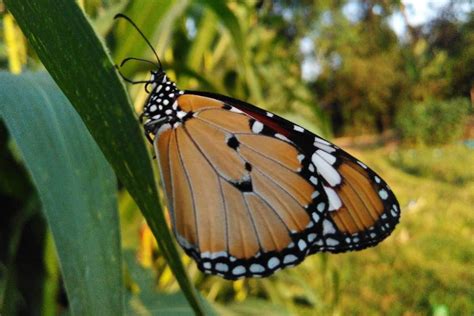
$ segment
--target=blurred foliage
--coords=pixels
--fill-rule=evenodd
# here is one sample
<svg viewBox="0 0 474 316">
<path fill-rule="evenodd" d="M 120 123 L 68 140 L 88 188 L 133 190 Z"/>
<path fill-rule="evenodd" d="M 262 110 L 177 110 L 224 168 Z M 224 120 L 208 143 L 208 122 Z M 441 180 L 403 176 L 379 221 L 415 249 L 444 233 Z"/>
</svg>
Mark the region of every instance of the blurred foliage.
<svg viewBox="0 0 474 316">
<path fill-rule="evenodd" d="M 286 117 L 326 136 L 381 132 L 396 127 L 406 142 L 430 145 L 458 141 L 468 113 L 466 99 L 474 95 L 474 17 L 472 0 L 449 1 L 424 25 L 411 25 L 401 0 L 246 1 L 178 0 L 170 1 L 78 0 L 96 31 L 104 39 L 116 63 L 129 56 L 154 59 L 153 54 L 133 28 L 125 23 L 114 23 L 113 16 L 120 11 L 131 17 L 154 45 L 168 73 L 181 88 L 211 91 L 243 99 Z M 473 314 L 474 277 L 470 267 L 474 258 L 472 238 L 473 171 L 472 151 L 460 144 L 440 147 L 379 149 L 358 153 L 388 181 L 399 197 L 404 214 L 400 226 L 389 239 L 376 248 L 341 256 L 315 255 L 298 267 L 282 271 L 267 279 L 255 279 L 232 282 L 201 274 L 187 256 L 182 257 L 188 273 L 205 298 L 223 315 L 260 315 L 265 311 L 274 315 L 353 314 Z M 0 312 L 5 315 L 39 313 L 50 316 L 69 310 L 50 233 L 40 212 L 40 203 L 12 140 L 0 125 L 0 273 Z M 119 201 L 122 241 L 126 266 L 127 307 L 132 314 L 161 314 L 171 311 L 191 314 L 174 277 L 134 201 L 124 189 L 119 188 Z M 0 0 L 0 68 L 14 72 L 43 69 L 40 61 Z M 130 62 L 123 68 L 127 76 L 136 79 L 146 79 L 151 68 L 147 63 Z M 139 113 L 147 96 L 141 85 L 128 86 L 136 109 Z M 395 13 L 403 17 L 408 31 L 401 37 L 397 36 L 388 23 Z"/>
<path fill-rule="evenodd" d="M 468 99 L 452 99 L 447 101 L 433 100 L 428 100 L 418 103 L 406 105 L 399 112 L 396 120 L 398 129 L 402 140 L 409 143 L 431 145 L 450 143 L 460 138 L 465 128 L 468 117 L 470 105 Z"/>
<path fill-rule="evenodd" d="M 459 144 L 440 147 L 419 147 L 393 153 L 390 157 L 390 161 L 397 167 L 408 173 L 416 176 L 430 178 L 456 185 L 463 185 L 474 181 L 474 149 L 470 149 L 463 145 Z"/>
</svg>

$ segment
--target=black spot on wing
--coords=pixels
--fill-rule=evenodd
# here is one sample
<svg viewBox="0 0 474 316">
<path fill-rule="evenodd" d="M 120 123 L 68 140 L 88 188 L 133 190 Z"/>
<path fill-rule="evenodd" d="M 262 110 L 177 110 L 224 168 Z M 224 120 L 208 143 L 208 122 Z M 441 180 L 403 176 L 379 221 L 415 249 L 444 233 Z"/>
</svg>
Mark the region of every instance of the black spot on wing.
<svg viewBox="0 0 474 316">
<path fill-rule="evenodd" d="M 233 149 L 237 149 L 238 148 L 240 143 L 239 142 L 235 136 L 231 136 L 227 141 L 227 145 Z"/>
<path fill-rule="evenodd" d="M 230 183 L 240 191 L 243 192 L 253 192 L 253 185 L 251 179 L 246 179 L 246 180 L 235 182 L 236 181 L 232 181 L 228 182 Z"/>
</svg>

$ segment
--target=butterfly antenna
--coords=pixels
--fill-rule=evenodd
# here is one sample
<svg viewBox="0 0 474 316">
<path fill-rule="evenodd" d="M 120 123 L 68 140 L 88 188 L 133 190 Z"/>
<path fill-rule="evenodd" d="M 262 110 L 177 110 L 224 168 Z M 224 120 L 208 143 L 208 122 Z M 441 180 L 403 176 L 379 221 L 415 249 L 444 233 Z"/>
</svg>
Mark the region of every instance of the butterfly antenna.
<svg viewBox="0 0 474 316">
<path fill-rule="evenodd" d="M 125 15 L 121 13 L 120 13 L 116 15 L 115 15 L 114 19 L 122 18 L 128 21 L 139 33 L 143 38 L 149 47 L 150 47 L 154 54 L 158 62 L 160 71 L 162 70 L 162 65 L 157 53 L 156 52 L 154 48 L 150 42 L 143 33 L 138 27 L 130 18 Z"/>
<path fill-rule="evenodd" d="M 120 67 L 121 67 L 126 63 L 131 60 L 134 60 L 144 62 L 151 64 L 156 67 L 158 68 L 161 67 L 157 64 L 151 61 L 144 59 L 133 57 L 129 57 L 127 58 L 126 58 L 121 62 Z"/>
<path fill-rule="evenodd" d="M 151 82 L 148 80 L 135 81 L 128 78 L 124 75 L 122 73 L 117 65 L 115 65 L 115 67 L 117 70 L 119 74 L 122 78 L 124 80 L 132 84 L 147 83 L 147 84 Z"/>
</svg>

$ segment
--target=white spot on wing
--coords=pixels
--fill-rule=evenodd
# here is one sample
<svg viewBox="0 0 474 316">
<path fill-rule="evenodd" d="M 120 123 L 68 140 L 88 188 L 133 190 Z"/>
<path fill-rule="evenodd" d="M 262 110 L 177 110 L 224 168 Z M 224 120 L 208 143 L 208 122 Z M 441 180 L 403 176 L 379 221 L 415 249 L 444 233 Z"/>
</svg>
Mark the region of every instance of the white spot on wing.
<svg viewBox="0 0 474 316">
<path fill-rule="evenodd" d="M 384 200 L 386 200 L 388 198 L 388 194 L 386 190 L 385 189 L 381 189 L 379 192 L 379 196 Z"/>
<path fill-rule="evenodd" d="M 297 260 L 297 257 L 291 254 L 289 254 L 285 256 L 283 262 L 285 264 L 291 263 Z"/>
<path fill-rule="evenodd" d="M 255 121 L 252 126 L 252 132 L 257 134 L 261 132 L 263 130 L 263 126 L 264 127 L 262 123 L 258 121 Z"/>
<path fill-rule="evenodd" d="M 222 272 L 227 272 L 229 269 L 227 264 L 223 263 L 217 263 L 215 267 L 216 270 Z"/>
<path fill-rule="evenodd" d="M 329 238 L 326 240 L 326 244 L 329 246 L 335 246 L 339 244 L 339 241 L 336 240 L 331 238 Z"/>
<path fill-rule="evenodd" d="M 332 234 L 334 234 L 336 231 L 333 225 L 330 221 L 326 219 L 326 220 L 323 221 L 323 235 Z"/>
<path fill-rule="evenodd" d="M 329 153 L 335 152 L 337 150 L 329 145 L 326 145 L 318 142 L 314 142 L 314 146 L 323 150 Z"/>
<path fill-rule="evenodd" d="M 279 265 L 280 261 L 278 258 L 274 257 L 272 257 L 268 262 L 267 264 L 268 268 L 272 269 Z"/>
<path fill-rule="evenodd" d="M 210 257 L 211 259 L 215 259 L 221 257 L 226 257 L 227 255 L 228 254 L 224 251 L 219 251 L 221 252 L 215 252 L 211 253 Z"/>
<path fill-rule="evenodd" d="M 317 142 L 327 145 L 331 145 L 330 143 L 325 140 L 320 138 L 316 136 L 315 138 L 315 142 Z"/>
<path fill-rule="evenodd" d="M 301 126 L 294 125 L 293 128 L 294 130 L 300 132 L 304 132 L 304 128 L 300 127 Z"/>
<path fill-rule="evenodd" d="M 237 108 L 233 107 L 232 106 L 230 110 L 231 112 L 240 113 L 238 114 L 244 113 L 242 111 Z"/>
<path fill-rule="evenodd" d="M 301 250 L 299 251 L 303 251 L 306 247 L 307 246 L 306 242 L 302 239 L 298 241 L 298 248 Z"/>
<path fill-rule="evenodd" d="M 288 142 L 291 142 L 287 137 L 281 134 L 277 133 L 276 132 L 275 137 Z"/>
<path fill-rule="evenodd" d="M 232 271 L 233 274 L 236 275 L 240 275 L 245 274 L 246 270 L 246 268 L 244 266 L 240 265 L 238 266 L 236 266 Z"/>
<path fill-rule="evenodd" d="M 331 188 L 329 187 L 323 186 L 329 201 L 329 211 L 331 211 L 339 209 L 342 205 L 342 203 L 339 197 L 335 191 Z"/>
<path fill-rule="evenodd" d="M 319 214 L 318 214 L 315 212 L 313 212 L 312 215 L 313 221 L 317 223 L 318 221 L 319 223 L 320 218 Z"/>
<path fill-rule="evenodd" d="M 314 153 L 311 158 L 312 162 L 314 163 L 318 170 L 318 171 L 331 186 L 335 186 L 341 183 L 341 179 L 340 175 L 337 171 L 337 170 L 326 161 L 322 158 L 316 153 Z"/>
<path fill-rule="evenodd" d="M 250 267 L 250 271 L 253 273 L 261 273 L 265 271 L 265 269 L 262 265 L 258 264 L 252 264 Z"/>
<path fill-rule="evenodd" d="M 330 164 L 333 165 L 336 161 L 336 157 L 322 150 L 317 150 L 316 152 L 325 160 Z"/>
</svg>

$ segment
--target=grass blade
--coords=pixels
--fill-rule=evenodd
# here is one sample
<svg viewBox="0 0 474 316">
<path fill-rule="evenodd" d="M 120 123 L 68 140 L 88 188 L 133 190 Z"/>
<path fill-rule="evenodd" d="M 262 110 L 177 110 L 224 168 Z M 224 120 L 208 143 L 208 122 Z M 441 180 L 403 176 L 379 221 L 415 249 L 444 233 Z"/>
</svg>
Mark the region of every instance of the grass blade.
<svg viewBox="0 0 474 316">
<path fill-rule="evenodd" d="M 113 172 L 77 114 L 49 76 L 45 74 L 26 74 L 18 76 L 0 72 L 0 114 L 12 136 L 16 142 L 38 192 L 46 219 L 52 232 L 60 261 L 71 310 L 74 315 L 95 314 L 124 314 L 120 239 L 116 197 L 117 184 Z"/>
</svg>

